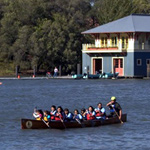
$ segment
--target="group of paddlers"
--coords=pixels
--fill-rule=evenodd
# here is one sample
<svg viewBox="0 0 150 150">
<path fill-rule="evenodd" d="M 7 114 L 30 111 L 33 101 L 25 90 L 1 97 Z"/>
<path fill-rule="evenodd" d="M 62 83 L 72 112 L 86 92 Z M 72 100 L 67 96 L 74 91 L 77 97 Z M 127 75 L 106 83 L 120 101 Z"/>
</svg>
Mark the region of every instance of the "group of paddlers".
<svg viewBox="0 0 150 150">
<path fill-rule="evenodd" d="M 37 120 L 42 120 L 47 122 L 54 121 L 68 122 L 69 121 L 77 121 L 90 120 L 101 119 L 106 120 L 104 119 L 116 116 L 121 120 L 122 113 L 122 109 L 119 103 L 117 102 L 116 101 L 116 97 L 112 96 L 111 99 L 111 101 L 105 106 L 108 106 L 110 110 L 110 114 L 108 115 L 106 115 L 106 113 L 105 109 L 102 105 L 102 103 L 98 103 L 97 106 L 98 107 L 94 109 L 92 106 L 89 106 L 87 110 L 83 108 L 82 110 L 81 108 L 81 113 L 76 109 L 75 108 L 74 113 L 71 113 L 68 108 L 63 109 L 61 106 L 57 107 L 57 109 L 56 110 L 56 106 L 52 105 L 51 107 L 51 111 L 44 111 L 35 109 L 33 115 L 36 119 Z"/>
</svg>

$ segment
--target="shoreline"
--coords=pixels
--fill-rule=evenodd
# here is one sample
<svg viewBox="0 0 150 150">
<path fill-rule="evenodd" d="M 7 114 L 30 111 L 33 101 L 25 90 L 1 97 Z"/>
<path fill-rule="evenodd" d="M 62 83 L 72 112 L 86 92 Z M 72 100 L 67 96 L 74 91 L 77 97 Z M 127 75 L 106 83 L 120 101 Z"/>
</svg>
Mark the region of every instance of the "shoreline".
<svg viewBox="0 0 150 150">
<path fill-rule="evenodd" d="M 13 77 L 0 77 L 0 80 L 41 80 L 52 79 L 56 80 L 54 79 L 63 79 L 78 80 L 88 80 L 86 79 L 79 78 L 73 79 L 75 78 L 71 78 L 73 77 L 69 75 L 70 76 L 64 76 L 50 77 L 49 78 L 47 77 L 42 76 L 36 77 L 28 76 L 24 76 L 19 78 L 15 77 L 11 76 Z M 140 77 L 120 77 L 116 78 L 107 78 L 112 80 L 125 79 L 138 79 L 149 80 L 150 78 L 149 77 L 145 77 L 141 78 L 142 77 L 138 78 Z M 88 79 L 89 80 L 106 80 L 108 79 L 104 79 L 100 78 L 101 79 Z"/>
<path fill-rule="evenodd" d="M 39 80 L 52 79 L 73 79 L 72 76 L 63 76 L 53 77 L 48 77 L 50 78 L 46 77 L 42 76 L 44 77 L 40 76 L 42 77 L 33 77 L 29 76 L 31 77 L 19 77 L 21 78 L 13 77 L 0 77 L 0 80 Z"/>
</svg>

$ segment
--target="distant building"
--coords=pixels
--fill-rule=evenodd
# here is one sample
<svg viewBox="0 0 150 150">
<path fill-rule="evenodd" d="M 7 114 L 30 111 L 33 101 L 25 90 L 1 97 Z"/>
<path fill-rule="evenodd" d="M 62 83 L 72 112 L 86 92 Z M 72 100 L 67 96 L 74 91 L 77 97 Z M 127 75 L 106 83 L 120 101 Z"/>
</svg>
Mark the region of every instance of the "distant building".
<svg viewBox="0 0 150 150">
<path fill-rule="evenodd" d="M 134 77 L 142 77 L 147 75 L 147 64 L 150 64 L 150 15 L 136 14 L 132 14 L 132 15 L 125 17 L 109 23 L 105 24 L 89 30 L 82 32 L 82 34 L 91 34 L 96 42 L 93 44 L 83 44 L 82 47 L 82 71 L 83 73 L 87 72 L 88 67 L 89 68 L 89 72 L 90 74 L 94 74 L 98 71 L 102 73 L 107 72 L 111 72 L 113 73 L 115 66 L 115 72 L 119 72 L 119 76 Z"/>
</svg>

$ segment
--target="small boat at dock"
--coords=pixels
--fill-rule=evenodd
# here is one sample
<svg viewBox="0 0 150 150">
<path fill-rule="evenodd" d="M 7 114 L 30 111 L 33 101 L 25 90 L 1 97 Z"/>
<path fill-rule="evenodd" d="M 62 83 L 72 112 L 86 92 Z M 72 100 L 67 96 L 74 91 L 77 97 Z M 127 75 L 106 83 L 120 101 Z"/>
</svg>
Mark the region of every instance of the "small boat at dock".
<svg viewBox="0 0 150 150">
<path fill-rule="evenodd" d="M 72 75 L 72 78 L 75 79 L 111 79 L 114 78 L 112 77 L 117 78 L 119 74 L 119 72 L 114 73 L 116 74 L 111 73 L 107 73 L 107 71 L 105 74 L 105 72 L 101 74 L 82 74 L 84 75 L 80 74 L 76 74 Z"/>
<path fill-rule="evenodd" d="M 92 127 L 96 127 L 106 125 L 117 124 L 121 123 L 118 117 L 117 116 L 115 117 L 109 118 L 105 120 L 86 120 L 81 122 L 73 121 L 69 122 L 53 121 L 49 122 L 49 127 L 47 126 L 45 122 L 41 120 L 39 121 L 40 120 L 26 119 L 21 119 L 21 128 L 24 129 L 60 129 L 75 128 L 79 128 Z M 121 121 L 126 122 L 127 120 L 127 114 L 124 114 L 123 113 Z"/>
</svg>

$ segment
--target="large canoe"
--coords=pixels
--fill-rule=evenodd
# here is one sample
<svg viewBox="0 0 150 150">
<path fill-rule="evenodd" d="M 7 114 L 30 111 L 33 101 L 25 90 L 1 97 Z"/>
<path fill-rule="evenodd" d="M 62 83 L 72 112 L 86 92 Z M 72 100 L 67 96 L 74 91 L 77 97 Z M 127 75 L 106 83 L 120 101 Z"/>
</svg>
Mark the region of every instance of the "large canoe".
<svg viewBox="0 0 150 150">
<path fill-rule="evenodd" d="M 75 121 L 69 122 L 53 121 L 52 120 L 49 124 L 50 127 L 49 127 L 42 121 L 35 120 L 31 119 L 21 119 L 21 128 L 24 129 L 48 129 L 50 128 L 55 129 L 59 129 L 76 128 L 93 127 L 95 127 L 105 125 L 121 123 L 117 116 L 115 117 L 104 120 L 88 120 L 81 122 L 81 125 L 80 123 Z M 127 121 L 127 116 L 128 115 L 124 114 L 122 116 L 122 121 L 125 122 Z"/>
</svg>

